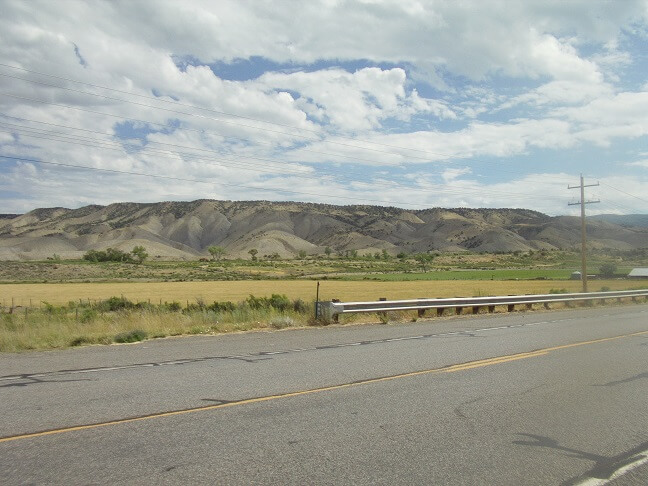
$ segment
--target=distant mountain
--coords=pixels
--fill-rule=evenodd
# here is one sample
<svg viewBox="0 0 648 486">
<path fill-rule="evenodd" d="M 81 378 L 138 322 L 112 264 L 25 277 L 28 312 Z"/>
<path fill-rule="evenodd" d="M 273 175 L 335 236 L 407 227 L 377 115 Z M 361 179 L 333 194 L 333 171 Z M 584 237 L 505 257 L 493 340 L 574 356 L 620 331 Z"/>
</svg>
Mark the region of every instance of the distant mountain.
<svg viewBox="0 0 648 486">
<path fill-rule="evenodd" d="M 13 219 L 21 215 L 17 214 L 0 214 L 0 220 L 3 219 Z"/>
<path fill-rule="evenodd" d="M 606 214 L 591 216 L 587 219 L 593 219 L 601 221 L 604 221 L 624 226 L 632 226 L 648 228 L 648 214 L 632 214 L 628 215 Z"/>
<path fill-rule="evenodd" d="M 92 205 L 73 210 L 64 208 L 38 209 L 10 219 L 0 219 L 0 260 L 43 259 L 56 253 L 63 258 L 79 258 L 89 249 L 116 248 L 129 251 L 136 245 L 144 245 L 151 256 L 194 259 L 206 255 L 210 244 L 225 247 L 227 256 L 249 258 L 248 250 L 256 248 L 259 256 L 278 254 L 282 257 L 292 257 L 303 251 L 309 254 L 323 253 L 327 246 L 335 252 L 356 250 L 361 253 L 385 250 L 394 255 L 399 252 L 458 251 L 494 252 L 578 247 L 580 240 L 580 220 L 575 217 L 551 217 L 538 212 L 522 209 L 450 209 L 436 208 L 414 211 L 391 207 L 369 206 L 337 206 L 321 204 L 258 201 L 244 202 L 198 200 L 193 202 L 119 203 L 106 206 Z M 648 228 L 628 228 L 604 221 L 588 220 L 589 243 L 594 247 L 628 249 L 648 246 Z"/>
</svg>

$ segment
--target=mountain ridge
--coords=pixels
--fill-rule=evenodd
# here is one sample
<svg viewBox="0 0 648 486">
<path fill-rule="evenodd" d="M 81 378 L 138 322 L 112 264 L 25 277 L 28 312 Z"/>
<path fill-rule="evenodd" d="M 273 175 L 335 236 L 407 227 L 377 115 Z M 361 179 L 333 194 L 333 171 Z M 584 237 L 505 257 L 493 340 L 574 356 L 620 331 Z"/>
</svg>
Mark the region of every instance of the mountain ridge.
<svg viewBox="0 0 648 486">
<path fill-rule="evenodd" d="M 207 249 L 210 245 L 224 246 L 227 256 L 249 258 L 248 251 L 257 248 L 259 256 L 276 255 L 286 258 L 305 252 L 309 254 L 323 253 L 327 247 L 336 252 L 357 251 L 361 253 L 386 252 L 468 251 L 487 252 L 525 251 L 538 249 L 573 248 L 580 244 L 580 218 L 565 216 L 551 216 L 528 209 L 498 208 L 434 208 L 410 210 L 394 207 L 363 205 L 340 206 L 312 203 L 257 201 L 224 201 L 201 199 L 187 202 L 131 203 L 114 203 L 106 206 L 90 205 L 75 209 L 59 208 L 40 208 L 12 218 L 0 218 L 0 260 L 44 259 L 55 253 L 63 258 L 80 258 L 87 250 L 111 247 L 128 250 L 137 245 L 144 245 L 152 257 L 195 259 L 208 254 Z M 593 247 L 628 249 L 648 246 L 648 228 L 627 227 L 604 221 L 588 219 L 589 242 Z"/>
</svg>

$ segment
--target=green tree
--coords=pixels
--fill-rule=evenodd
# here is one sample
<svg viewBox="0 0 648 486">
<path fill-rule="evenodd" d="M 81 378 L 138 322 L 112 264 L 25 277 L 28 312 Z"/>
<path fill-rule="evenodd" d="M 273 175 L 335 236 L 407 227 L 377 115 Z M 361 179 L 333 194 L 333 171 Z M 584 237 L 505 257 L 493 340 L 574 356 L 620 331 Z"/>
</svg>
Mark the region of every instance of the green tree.
<svg viewBox="0 0 648 486">
<path fill-rule="evenodd" d="M 427 272 L 427 266 L 434 258 L 434 256 L 430 254 L 426 253 L 419 253 L 414 256 L 415 260 L 420 263 L 424 273 Z"/>
<path fill-rule="evenodd" d="M 331 248 L 327 246 L 324 251 L 327 257 L 331 257 L 330 256 L 332 252 L 332 249 Z"/>
<path fill-rule="evenodd" d="M 257 259 L 258 250 L 254 248 L 253 248 L 248 251 L 248 252 L 251 256 L 251 260 L 254 261 L 258 260 Z"/>
<path fill-rule="evenodd" d="M 147 259 L 149 255 L 146 251 L 146 250 L 144 246 L 138 245 L 139 246 L 135 246 L 131 252 L 132 256 L 136 259 L 137 263 L 140 264 Z"/>
<path fill-rule="evenodd" d="M 298 258 L 300 259 L 304 259 L 305 258 L 307 254 L 305 250 L 299 250 L 298 254 Z"/>
<path fill-rule="evenodd" d="M 613 277 L 617 269 L 617 266 L 613 263 L 606 263 L 601 265 L 599 270 L 600 270 L 601 275 L 605 277 Z"/>
<path fill-rule="evenodd" d="M 212 257 L 213 260 L 219 260 L 225 253 L 225 248 L 221 246 L 217 246 L 213 245 L 208 247 L 208 251 Z"/>
</svg>

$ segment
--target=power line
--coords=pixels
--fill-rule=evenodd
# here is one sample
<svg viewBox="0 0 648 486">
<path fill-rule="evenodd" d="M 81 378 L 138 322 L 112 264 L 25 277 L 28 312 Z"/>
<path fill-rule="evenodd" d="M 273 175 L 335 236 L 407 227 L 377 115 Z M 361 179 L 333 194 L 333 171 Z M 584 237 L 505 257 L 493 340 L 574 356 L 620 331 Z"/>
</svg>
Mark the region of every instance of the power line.
<svg viewBox="0 0 648 486">
<path fill-rule="evenodd" d="M 18 99 L 56 106 L 89 113 L 102 115 L 129 121 L 134 122 L 158 126 L 169 129 L 171 127 L 167 124 L 113 114 L 70 105 L 16 95 L 0 91 L 0 95 L 6 96 Z M 347 158 L 357 161 L 364 161 L 374 163 L 374 160 L 361 158 L 359 157 L 341 154 L 335 154 L 299 147 L 297 150 L 329 156 Z M 183 126 L 182 130 L 191 131 L 201 133 L 213 133 L 222 136 L 226 136 L 221 133 L 212 129 L 206 130 Z M 482 162 L 482 165 L 489 165 L 496 168 L 496 171 L 490 170 L 490 173 L 496 172 L 514 174 L 523 174 L 519 171 L 502 170 L 499 164 L 487 164 Z M 545 183 L 544 180 L 548 178 L 560 179 L 560 184 L 564 184 L 564 178 L 561 176 L 543 175 L 543 180 L 536 183 Z M 258 144 L 274 146 L 273 144 L 256 140 L 254 143 Z M 429 163 L 435 163 L 439 161 L 423 159 Z M 390 154 L 395 155 L 403 156 L 401 154 Z M 36 123 L 47 123 L 45 122 L 40 122 L 36 121 Z"/>
<path fill-rule="evenodd" d="M 168 108 L 160 107 L 114 97 L 56 85 L 39 81 L 22 78 L 4 73 L 0 73 L 0 76 L 3 76 L 32 83 L 78 93 L 101 98 L 164 111 L 187 116 L 200 118 L 243 127 L 258 130 L 300 138 L 311 141 L 323 141 L 308 136 L 255 126 L 193 113 L 175 110 Z M 366 147 L 330 140 L 326 140 L 327 143 L 352 148 L 393 155 L 398 155 L 412 159 L 431 161 L 428 158 L 410 155 L 399 154 L 392 151 L 388 151 Z M 356 139 L 351 139 L 366 143 L 391 147 L 388 145 Z M 423 152 L 444 157 L 452 157 L 448 154 L 436 154 L 432 152 L 423 151 Z M 403 147 L 390 146 L 398 150 L 411 150 Z M 348 139 L 350 137 L 337 136 L 340 138 Z"/>
<path fill-rule="evenodd" d="M 212 185 L 218 185 L 256 190 L 277 192 L 298 195 L 302 195 L 319 197 L 350 200 L 366 202 L 374 202 L 384 204 L 427 208 L 429 206 L 422 204 L 415 204 L 403 202 L 378 200 L 345 196 L 335 196 L 328 194 L 301 192 L 291 190 L 234 184 L 222 182 L 213 182 L 197 179 L 182 178 L 162 175 L 112 169 L 100 168 L 70 164 L 60 163 L 29 158 L 0 155 L 0 158 L 4 158 L 14 160 L 70 168 L 103 172 L 156 178 L 161 179 Z"/>
<path fill-rule="evenodd" d="M 108 87 L 71 78 L 32 70 L 22 67 L 1 63 L 0 66 L 29 73 L 83 85 L 136 97 L 183 107 L 196 109 L 222 115 L 234 117 L 297 130 L 305 131 L 318 135 L 322 135 L 319 131 L 291 125 L 267 121 L 256 118 L 175 101 Z M 211 118 L 184 112 L 177 112 L 160 107 L 138 103 L 131 101 L 90 92 L 24 78 L 0 72 L 1 76 L 46 86 L 104 98 L 177 113 L 206 118 L 225 123 L 235 123 L 226 120 Z M 453 157 L 464 158 L 466 155 L 447 154 L 412 148 L 399 146 L 339 135 L 335 135 L 343 139 L 398 149 L 426 153 L 443 157 Z M 299 147 L 300 150 L 336 157 L 344 157 L 373 162 L 374 160 L 362 159 L 341 154 L 333 154 L 315 151 Z M 374 149 L 360 146 L 345 144 L 329 140 L 310 139 L 309 140 L 341 145 L 359 149 L 377 151 Z M 391 152 L 379 151 L 386 154 L 423 160 L 432 163 L 437 161 L 414 156 Z M 648 203 L 648 201 L 639 197 L 608 185 L 608 187 Z M 263 130 L 269 130 L 264 128 L 246 125 L 241 126 Z M 283 132 L 275 132 L 305 138 L 304 136 Z M 520 172 L 499 170 L 503 172 L 516 174 Z M 141 122 L 154 124 L 156 122 L 143 121 Z M 68 105 L 62 105 L 74 109 L 79 109 Z M 43 101 L 30 99 L 30 101 Z"/>
<path fill-rule="evenodd" d="M 16 157 L 0 155 L 0 157 L 37 163 L 90 170 L 94 170 L 117 173 L 168 179 L 190 182 L 198 182 L 205 183 L 205 181 L 154 174 L 126 171 L 122 171 L 114 169 L 104 169 L 93 167 L 79 165 L 50 162 L 34 159 L 28 159 L 24 157 Z M 226 186 L 254 189 L 320 197 L 326 197 L 375 202 L 383 204 L 396 204 L 408 206 L 423 207 L 429 207 L 424 204 L 414 204 L 402 202 L 394 202 L 346 196 L 335 196 L 324 194 L 307 193 L 279 188 L 269 188 L 219 182 L 217 183 Z M 421 188 L 413 188 L 391 183 L 393 184 L 382 184 L 386 187 L 392 189 L 402 189 L 403 191 L 412 192 L 428 193 L 433 192 L 437 194 L 458 194 L 462 195 L 469 194 L 481 196 L 484 190 L 463 188 L 459 190 L 454 190 L 442 187 L 431 187 L 427 189 Z M 520 198 L 526 195 L 517 193 L 507 193 L 495 191 L 489 191 L 489 194 L 498 194 L 504 197 Z M 370 186 L 381 185 L 380 182 L 364 182 Z M 563 198 L 549 197 L 547 199 L 559 200 Z"/>
<path fill-rule="evenodd" d="M 128 95 L 165 103 L 202 110 L 213 113 L 264 123 L 277 126 L 310 132 L 319 135 L 319 131 L 291 125 L 272 122 L 242 115 L 225 112 L 209 108 L 197 106 L 173 100 L 168 100 L 164 99 L 117 89 L 60 76 L 44 73 L 2 63 L 0 63 L 1 66 L 30 73 L 66 81 Z M 403 150 L 407 150 L 436 155 L 451 157 L 452 155 L 439 153 L 407 147 L 402 147 L 373 141 L 369 141 L 340 135 L 338 137 L 349 140 L 356 141 Z M 0 73 L 1 75 L 30 82 L 33 82 L 24 78 L 16 77 Z M 61 87 L 54 85 L 49 85 L 55 87 Z"/>
<path fill-rule="evenodd" d="M 199 156 L 195 154 L 188 154 L 176 151 L 162 151 L 148 148 L 148 145 L 156 145 L 167 146 L 175 148 L 181 148 L 214 154 L 222 157 L 226 156 L 231 157 L 264 161 L 276 165 L 275 161 L 270 159 L 248 155 L 226 154 L 213 150 L 179 145 L 153 141 L 147 141 L 147 147 L 137 144 L 132 144 L 133 148 L 141 152 L 154 151 L 158 153 L 175 153 L 182 156 L 195 158 Z M 0 123 L 21 129 L 33 131 L 39 130 L 40 132 L 36 138 L 55 140 L 74 143 L 84 139 L 78 135 L 74 135 L 74 139 L 70 140 L 66 135 L 61 135 L 57 133 L 43 132 L 38 129 L 30 127 L 25 127 L 0 121 Z M 78 130 L 103 136 L 112 136 L 111 134 L 57 124 L 15 117 L 12 117 L 20 120 L 33 122 L 59 128 L 64 128 L 74 130 Z M 225 161 L 254 168 L 259 167 L 259 164 L 232 161 L 231 159 L 215 159 L 213 157 L 207 160 Z M 329 171 L 318 168 L 313 170 L 320 174 L 327 175 L 336 178 L 340 177 L 340 172 Z M 308 171 L 302 170 L 298 171 L 294 170 L 286 170 L 285 167 L 280 167 L 284 173 L 306 174 Z M 124 144 L 123 140 L 119 142 L 111 141 L 107 142 L 103 141 L 99 143 L 115 145 L 121 149 Z M 518 194 L 501 191 L 491 190 L 492 194 Z M 391 184 L 381 184 L 386 187 L 404 186 L 392 182 Z M 548 185 L 555 185 L 555 184 L 543 181 L 537 182 Z M 96 143 L 94 139 L 88 139 L 92 144 Z M 291 161 L 294 163 L 304 163 L 299 161 Z M 350 173 L 346 170 L 345 177 Z M 372 180 L 373 184 L 380 184 Z M 261 165 L 262 170 L 265 168 Z"/>
<path fill-rule="evenodd" d="M 128 121 L 159 126 L 165 128 L 171 128 L 168 124 L 135 118 L 98 111 L 66 104 L 26 97 L 0 91 L 0 95 L 22 100 L 66 108 L 79 111 L 116 118 Z M 375 160 L 362 158 L 344 154 L 335 154 L 313 150 L 307 148 L 299 147 L 297 150 L 334 157 L 338 157 L 350 159 L 357 161 L 363 161 L 375 164 Z M 213 129 L 202 129 L 183 126 L 182 130 L 190 131 L 200 133 L 212 133 L 220 136 L 232 138 L 245 141 L 243 137 L 234 137 L 230 135 L 225 135 Z M 272 143 L 255 140 L 255 144 L 274 146 Z M 438 161 L 423 159 L 430 163 L 434 163 Z M 391 155 L 398 156 L 402 156 L 402 154 L 397 154 L 391 153 Z M 44 122 L 36 122 L 39 123 L 46 123 Z"/>
<path fill-rule="evenodd" d="M 648 203 L 648 200 L 622 190 L 612 186 L 606 183 L 600 183 L 603 185 L 619 192 L 629 196 Z"/>
</svg>

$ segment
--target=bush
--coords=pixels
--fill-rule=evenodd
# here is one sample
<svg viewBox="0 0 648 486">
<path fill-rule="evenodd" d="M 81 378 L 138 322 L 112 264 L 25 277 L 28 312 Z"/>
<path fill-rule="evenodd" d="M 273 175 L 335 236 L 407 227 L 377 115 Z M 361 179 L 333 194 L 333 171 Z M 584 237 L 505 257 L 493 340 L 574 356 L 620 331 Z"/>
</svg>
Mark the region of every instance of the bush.
<svg viewBox="0 0 648 486">
<path fill-rule="evenodd" d="M 131 309 L 135 307 L 135 304 L 129 300 L 123 297 L 110 297 L 109 299 L 99 302 L 96 306 L 98 310 L 108 312 L 112 312 L 127 309 Z"/>
<path fill-rule="evenodd" d="M 553 288 L 549 290 L 549 294 L 566 294 L 570 292 L 565 288 L 557 289 L 559 288 Z"/>
<path fill-rule="evenodd" d="M 182 305 L 178 302 L 174 301 L 170 303 L 165 302 L 161 307 L 162 310 L 172 311 L 173 312 L 177 312 L 182 310 Z"/>
<path fill-rule="evenodd" d="M 220 302 L 215 301 L 214 303 L 207 307 L 207 310 L 215 312 L 231 312 L 236 309 L 236 305 L 230 301 Z"/>
<path fill-rule="evenodd" d="M 250 295 L 245 302 L 249 307 L 251 309 L 256 310 L 273 308 L 281 312 L 284 312 L 290 309 L 293 305 L 289 299 L 284 295 L 272 294 L 270 298 L 264 297 L 255 297 L 254 295 Z"/>
<path fill-rule="evenodd" d="M 148 335 L 146 331 L 137 329 L 131 331 L 120 333 L 115 336 L 114 341 L 117 343 L 131 343 L 141 341 L 147 338 Z"/>
<path fill-rule="evenodd" d="M 281 312 L 284 312 L 290 309 L 292 305 L 291 301 L 284 295 L 272 294 L 269 300 L 269 306 Z"/>
<path fill-rule="evenodd" d="M 108 248 L 105 250 L 90 250 L 84 254 L 83 259 L 92 262 L 133 262 L 133 258 L 131 254 L 122 251 L 118 249 Z M 141 247 L 142 251 L 145 248 Z"/>
<path fill-rule="evenodd" d="M 84 308 L 80 316 L 80 320 L 82 323 L 86 323 L 90 322 L 96 318 L 97 317 L 97 313 L 94 309 Z"/>
<path fill-rule="evenodd" d="M 93 342 L 92 341 L 89 337 L 85 336 L 80 336 L 71 340 L 69 344 L 74 347 L 74 346 L 78 346 L 86 344 L 90 344 Z"/>
<path fill-rule="evenodd" d="M 309 311 L 308 306 L 302 299 L 297 299 L 293 301 L 293 310 L 298 313 L 305 314 Z"/>
<path fill-rule="evenodd" d="M 276 329 L 280 329 L 293 326 L 295 321 L 291 318 L 287 316 L 280 316 L 282 317 L 277 317 L 271 320 L 269 324 L 270 324 L 270 326 Z"/>
</svg>

